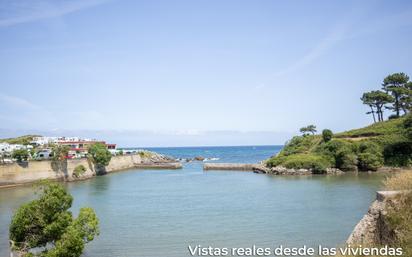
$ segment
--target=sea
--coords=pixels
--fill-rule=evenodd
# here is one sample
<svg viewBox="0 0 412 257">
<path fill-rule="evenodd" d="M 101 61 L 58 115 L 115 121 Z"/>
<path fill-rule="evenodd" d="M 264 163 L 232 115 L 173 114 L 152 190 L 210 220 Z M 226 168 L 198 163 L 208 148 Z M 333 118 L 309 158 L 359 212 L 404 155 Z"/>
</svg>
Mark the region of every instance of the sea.
<svg viewBox="0 0 412 257">
<path fill-rule="evenodd" d="M 367 211 L 370 204 L 375 198 L 375 193 L 380 187 L 384 175 L 363 173 L 359 174 L 299 176 L 275 176 L 238 171 L 203 171 L 204 161 L 184 162 L 181 170 L 129 170 L 110 174 L 83 181 L 63 183 L 75 199 L 71 210 L 75 216 L 81 207 L 93 207 L 100 221 L 100 235 L 93 241 L 87 244 L 83 256 L 96 257 L 136 256 L 141 257 L 177 257 L 192 256 L 188 247 L 244 248 L 253 247 L 317 247 L 321 245 L 325 247 L 342 246 L 354 227 Z M 271 157 L 281 150 L 283 146 L 234 146 L 232 147 L 190 147 L 144 148 L 181 159 L 189 159 L 199 156 L 206 157 L 205 162 L 223 162 L 256 163 Z M 12 215 L 20 205 L 36 197 L 34 186 L 17 187 L 0 189 L 0 256 L 9 256 L 8 237 L 9 226 Z"/>
</svg>

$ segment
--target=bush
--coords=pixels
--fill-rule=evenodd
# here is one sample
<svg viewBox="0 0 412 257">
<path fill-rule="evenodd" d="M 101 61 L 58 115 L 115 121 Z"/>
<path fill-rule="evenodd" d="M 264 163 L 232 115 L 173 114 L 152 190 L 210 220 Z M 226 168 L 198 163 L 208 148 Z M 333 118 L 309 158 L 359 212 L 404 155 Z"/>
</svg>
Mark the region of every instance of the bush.
<svg viewBox="0 0 412 257">
<path fill-rule="evenodd" d="M 267 163 L 269 167 L 278 166 L 283 166 L 290 169 L 310 169 L 314 173 L 320 174 L 321 173 L 325 173 L 327 168 L 330 168 L 331 166 L 330 162 L 322 156 L 313 154 L 295 154 L 297 155 L 284 156 L 271 158 Z"/>
<path fill-rule="evenodd" d="M 358 160 L 357 156 L 352 150 L 348 149 L 342 149 L 336 153 L 335 162 L 335 167 L 340 169 L 344 171 L 355 171 L 357 170 Z"/>
<path fill-rule="evenodd" d="M 358 148 L 358 166 L 360 170 L 365 171 L 376 171 L 379 167 L 383 166 L 383 156 L 381 147 L 377 144 L 369 141 L 367 141 L 359 143 Z"/>
<path fill-rule="evenodd" d="M 412 190 L 412 172 L 406 171 L 398 173 L 389 177 L 384 181 L 384 189 L 387 190 Z"/>
<path fill-rule="evenodd" d="M 77 165 L 74 169 L 73 172 L 73 176 L 77 178 L 84 174 L 86 171 L 86 170 L 85 166 L 80 164 L 81 165 Z"/>
<path fill-rule="evenodd" d="M 404 252 L 404 256 L 412 256 L 412 192 L 409 191 L 396 197 L 395 201 L 389 201 L 387 207 L 387 215 L 382 216 L 385 218 L 390 230 L 395 232 L 395 235 L 393 245 L 398 247 L 402 247 Z M 386 190 L 412 190 L 412 172 L 407 171 L 399 173 L 388 178 L 384 183 Z"/>
<path fill-rule="evenodd" d="M 388 119 L 389 120 L 391 120 L 401 118 L 395 114 L 393 114 L 389 116 Z"/>
<path fill-rule="evenodd" d="M 107 166 L 108 165 L 110 161 L 112 156 L 110 152 L 109 152 L 104 144 L 100 143 L 96 143 L 92 145 L 91 145 L 88 150 L 88 154 L 92 160 L 95 164 L 103 166 Z"/>
<path fill-rule="evenodd" d="M 403 123 L 403 126 L 405 130 L 406 134 L 406 136 L 410 139 L 408 140 L 412 141 L 412 115 L 410 112 L 406 117 Z"/>
<path fill-rule="evenodd" d="M 404 167 L 412 165 L 412 146 L 411 142 L 399 142 L 388 145 L 384 148 L 384 152 L 383 152 L 385 164 L 391 166 L 396 166 L 400 167 L 404 166 Z"/>
<path fill-rule="evenodd" d="M 324 142 L 328 142 L 332 139 L 333 135 L 333 132 L 332 131 L 328 129 L 324 129 L 322 132 L 322 137 Z"/>
<path fill-rule="evenodd" d="M 357 157 L 355 153 L 356 151 L 356 146 L 348 142 L 341 140 L 332 140 L 328 142 L 320 145 L 319 145 L 315 151 L 319 154 L 324 156 L 332 162 L 334 163 L 334 167 L 347 171 L 350 170 L 357 170 Z"/>
<path fill-rule="evenodd" d="M 358 156 L 358 166 L 360 170 L 365 171 L 375 171 L 383 165 L 383 160 L 382 155 L 366 152 L 364 153 L 360 153 Z"/>
<path fill-rule="evenodd" d="M 30 156 L 28 151 L 25 149 L 16 149 L 18 150 L 14 150 L 12 154 L 12 158 L 17 160 L 18 162 L 27 161 L 29 157 Z"/>
</svg>

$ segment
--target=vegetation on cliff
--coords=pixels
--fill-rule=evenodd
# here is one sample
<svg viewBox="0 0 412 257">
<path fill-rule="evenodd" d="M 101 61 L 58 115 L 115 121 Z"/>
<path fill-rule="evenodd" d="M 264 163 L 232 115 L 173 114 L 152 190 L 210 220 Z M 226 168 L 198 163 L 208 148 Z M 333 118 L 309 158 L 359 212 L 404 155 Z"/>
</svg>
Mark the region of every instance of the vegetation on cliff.
<svg viewBox="0 0 412 257">
<path fill-rule="evenodd" d="M 370 110 L 367 114 L 372 114 L 375 123 L 366 127 L 335 134 L 330 129 L 324 129 L 320 135 L 316 135 L 316 125 L 311 125 L 299 129 L 303 136 L 295 136 L 289 141 L 279 154 L 266 161 L 267 167 L 280 166 L 298 169 L 302 168 L 309 169 L 316 173 L 325 173 L 327 168 L 336 168 L 346 171 L 352 170 L 373 171 L 384 165 L 391 166 L 412 166 L 412 116 L 410 112 L 412 104 L 412 83 L 407 75 L 403 73 L 396 73 L 386 77 L 383 82 L 382 89 L 364 93 L 361 99 L 363 103 L 369 106 Z M 396 114 L 389 116 L 389 120 L 385 121 L 383 113 L 385 109 L 391 110 Z"/>
<path fill-rule="evenodd" d="M 405 117 L 381 122 L 362 128 L 336 134 L 332 136 L 327 132 L 320 135 L 306 135 L 293 137 L 286 145 L 278 155 L 271 158 L 266 162 L 269 167 L 276 166 L 284 166 L 288 168 L 305 168 L 312 169 L 317 172 L 324 172 L 327 168 L 332 167 L 338 168 L 345 171 L 352 170 L 376 170 L 383 165 L 394 166 L 410 166 L 412 163 L 412 140 L 409 135 L 411 128 L 412 114 Z"/>
<path fill-rule="evenodd" d="M 56 183 L 48 183 L 41 183 L 41 192 L 39 198 L 25 204 L 20 207 L 13 216 L 10 227 L 10 238 L 12 245 L 12 250 L 18 252 L 24 256 L 63 257 L 77 257 L 82 254 L 85 244 L 93 240 L 99 233 L 99 221 L 93 209 L 89 208 L 81 208 L 77 218 L 73 218 L 72 214 L 69 210 L 72 205 L 73 199 L 63 186 Z"/>
<path fill-rule="evenodd" d="M 385 182 L 385 190 L 404 190 L 404 193 L 397 196 L 395 200 L 389 203 L 386 218 L 386 220 L 390 230 L 393 231 L 393 240 L 392 245 L 398 247 L 402 247 L 404 252 L 404 256 L 412 256 L 412 186 L 412 171 L 407 171 L 395 175 L 389 178 Z"/>
</svg>

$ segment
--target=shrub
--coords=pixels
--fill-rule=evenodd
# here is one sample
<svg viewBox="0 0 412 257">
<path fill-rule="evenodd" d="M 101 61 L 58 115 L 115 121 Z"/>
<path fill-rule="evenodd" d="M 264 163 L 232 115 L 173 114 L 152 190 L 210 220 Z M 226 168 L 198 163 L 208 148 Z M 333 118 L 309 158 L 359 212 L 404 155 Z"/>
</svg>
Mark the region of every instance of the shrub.
<svg viewBox="0 0 412 257">
<path fill-rule="evenodd" d="M 412 190 L 412 172 L 406 171 L 404 171 L 391 176 L 387 178 L 384 182 L 384 186 L 385 190 Z"/>
<path fill-rule="evenodd" d="M 389 116 L 388 119 L 389 120 L 397 119 L 400 117 L 395 114 L 393 114 Z"/>
<path fill-rule="evenodd" d="M 328 142 L 332 139 L 333 135 L 333 132 L 332 131 L 328 129 L 324 129 L 322 132 L 322 137 L 324 142 Z"/>
<path fill-rule="evenodd" d="M 406 136 L 410 139 L 408 140 L 412 141 L 412 113 L 409 113 L 406 117 L 403 123 L 403 127 L 404 127 L 406 134 Z"/>
<path fill-rule="evenodd" d="M 333 163 L 335 167 L 346 171 L 349 170 L 357 170 L 357 157 L 355 153 L 356 151 L 356 146 L 348 142 L 341 140 L 332 140 L 328 142 L 320 145 L 315 150 L 318 154 L 322 155 Z"/>
<path fill-rule="evenodd" d="M 360 153 L 358 156 L 358 166 L 360 170 L 365 171 L 375 171 L 383 165 L 383 160 L 382 155 L 366 152 L 364 153 Z"/>
<path fill-rule="evenodd" d="M 29 157 L 30 156 L 28 151 L 25 149 L 16 149 L 18 150 L 14 150 L 12 154 L 12 158 L 17 160 L 18 162 L 27 161 Z"/>
<path fill-rule="evenodd" d="M 77 178 L 84 174 L 86 171 L 86 170 L 85 166 L 80 164 L 81 165 L 77 165 L 74 169 L 73 172 L 73 176 Z"/>
<path fill-rule="evenodd" d="M 335 167 L 340 169 L 344 171 L 356 171 L 358 162 L 357 156 L 352 150 L 348 149 L 342 149 L 336 153 L 335 162 Z"/>
<path fill-rule="evenodd" d="M 402 194 L 396 197 L 395 201 L 389 201 L 387 208 L 387 215 L 383 216 L 386 220 L 390 230 L 395 231 L 395 235 L 393 245 L 398 247 L 402 247 L 404 252 L 404 256 L 412 256 L 412 192 L 407 192 L 404 194 Z M 384 183 L 386 190 L 412 190 L 412 172 L 403 172 L 392 176 L 387 179 Z"/>
<path fill-rule="evenodd" d="M 103 166 L 107 166 L 108 165 L 110 161 L 112 156 L 110 152 L 109 152 L 104 144 L 100 143 L 96 143 L 92 145 L 91 145 L 88 150 L 88 154 L 92 160 L 95 164 Z"/>
<path fill-rule="evenodd" d="M 327 159 L 322 156 L 314 154 L 298 154 L 294 155 L 280 157 L 275 157 L 269 160 L 269 166 L 278 166 L 280 165 L 292 169 L 310 169 L 314 173 L 325 173 L 327 168 L 331 167 L 330 163 Z"/>
<path fill-rule="evenodd" d="M 385 164 L 391 166 L 396 166 L 400 167 L 404 166 L 404 167 L 412 165 L 412 145 L 411 143 L 406 141 L 407 142 L 399 142 L 388 145 L 384 148 L 384 152 L 383 152 Z"/>
<path fill-rule="evenodd" d="M 138 153 L 141 158 L 151 158 L 153 155 L 153 153 L 148 151 L 142 151 L 138 152 Z"/>
</svg>

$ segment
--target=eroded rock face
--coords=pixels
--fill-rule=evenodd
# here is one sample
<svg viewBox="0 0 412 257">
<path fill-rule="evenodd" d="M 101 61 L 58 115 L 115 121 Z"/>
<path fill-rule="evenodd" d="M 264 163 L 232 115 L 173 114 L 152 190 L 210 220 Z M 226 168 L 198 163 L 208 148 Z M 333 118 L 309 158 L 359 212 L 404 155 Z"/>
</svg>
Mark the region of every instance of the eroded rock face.
<svg viewBox="0 0 412 257">
<path fill-rule="evenodd" d="M 312 171 L 308 169 L 289 169 L 282 166 L 275 166 L 277 167 L 273 167 L 269 170 L 271 171 L 270 173 L 274 175 L 311 175 L 312 173 Z"/>
<path fill-rule="evenodd" d="M 364 246 L 385 245 L 390 244 L 396 239 L 396 235 L 395 231 L 391 230 L 387 222 L 387 209 L 390 204 L 397 204 L 394 200 L 402 191 L 377 191 L 377 200 L 374 201 L 370 207 L 367 213 L 355 227 L 353 231 L 349 237 L 346 242 L 349 245 L 360 245 Z"/>
</svg>

